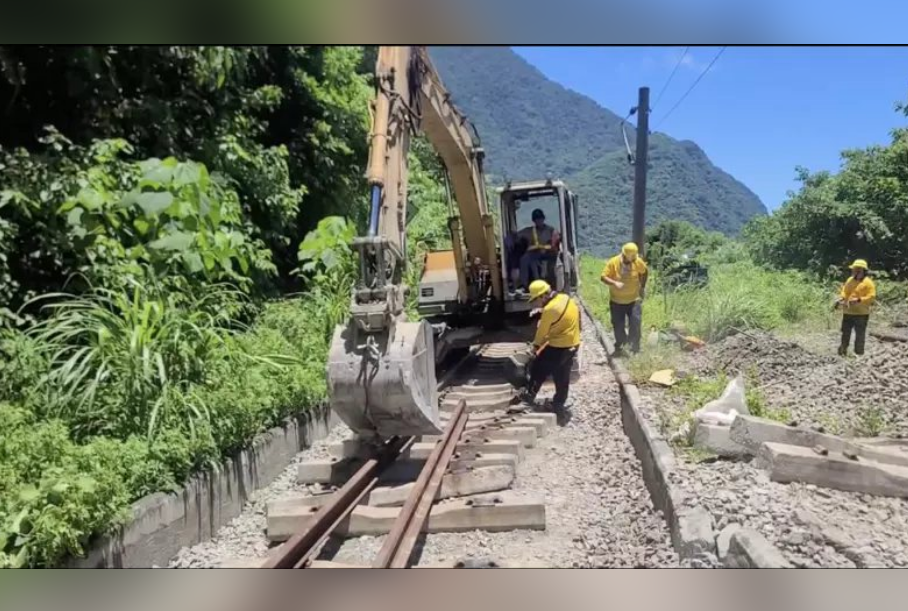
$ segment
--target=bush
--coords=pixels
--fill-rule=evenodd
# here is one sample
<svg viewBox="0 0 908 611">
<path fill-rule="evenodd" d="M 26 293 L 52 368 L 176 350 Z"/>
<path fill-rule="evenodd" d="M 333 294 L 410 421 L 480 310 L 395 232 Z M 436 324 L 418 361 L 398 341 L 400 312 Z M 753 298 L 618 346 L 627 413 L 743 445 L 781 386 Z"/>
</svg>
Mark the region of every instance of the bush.
<svg viewBox="0 0 908 611">
<path fill-rule="evenodd" d="M 0 372 L 14 374 L 2 379 L 0 400 L 15 401 L 0 406 L 0 566 L 52 566 L 66 556 L 81 554 L 92 539 L 129 516 L 129 503 L 151 492 L 177 489 L 194 471 L 219 463 L 223 456 L 246 446 L 254 436 L 308 406 L 324 402 L 327 391 L 324 375 L 328 341 L 323 332 L 328 314 L 317 301 L 305 297 L 266 304 L 254 325 L 240 333 L 232 332 L 201 302 L 185 294 L 155 295 L 152 288 L 138 288 L 129 302 L 114 295 L 69 300 L 31 334 L 6 331 L 2 340 L 5 357 Z M 125 401 L 127 395 L 145 402 Z"/>
</svg>

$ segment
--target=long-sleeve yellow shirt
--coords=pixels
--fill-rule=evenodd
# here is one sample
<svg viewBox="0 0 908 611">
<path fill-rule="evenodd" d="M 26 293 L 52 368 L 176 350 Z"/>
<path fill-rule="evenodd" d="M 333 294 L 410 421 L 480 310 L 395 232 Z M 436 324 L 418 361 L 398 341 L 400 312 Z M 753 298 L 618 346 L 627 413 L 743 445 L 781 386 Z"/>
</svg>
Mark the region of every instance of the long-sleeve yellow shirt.
<svg viewBox="0 0 908 611">
<path fill-rule="evenodd" d="M 561 348 L 572 348 L 580 345 L 581 340 L 580 331 L 580 311 L 576 301 L 565 294 L 558 294 L 543 307 L 534 341 L 534 345 L 537 349 L 547 343 L 550 347 Z"/>
<path fill-rule="evenodd" d="M 869 315 L 872 306 L 876 297 L 876 290 L 875 285 L 871 279 L 866 276 L 860 281 L 852 276 L 844 284 L 840 292 L 840 297 L 846 302 L 844 313 L 850 315 Z M 850 305 L 846 304 L 850 299 L 860 299 L 858 303 Z"/>
</svg>

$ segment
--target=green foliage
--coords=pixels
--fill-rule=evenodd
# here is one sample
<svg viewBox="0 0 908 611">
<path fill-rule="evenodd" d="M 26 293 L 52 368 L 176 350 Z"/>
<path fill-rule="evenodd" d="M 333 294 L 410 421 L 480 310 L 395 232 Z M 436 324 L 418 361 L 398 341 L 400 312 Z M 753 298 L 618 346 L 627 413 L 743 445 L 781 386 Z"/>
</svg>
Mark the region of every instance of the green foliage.
<svg viewBox="0 0 908 611">
<path fill-rule="evenodd" d="M 347 220 L 341 217 L 334 216 L 322 219 L 315 230 L 309 232 L 299 247 L 298 257 L 300 264 L 299 272 L 307 276 L 310 287 L 309 296 L 326 315 L 324 333 L 327 338 L 333 334 L 335 326 L 343 322 L 348 316 L 350 304 L 350 292 L 356 278 L 356 261 L 351 243 L 355 235 L 355 227 Z"/>
<path fill-rule="evenodd" d="M 276 47 L 163 46 L 17 47 L 0 46 L 0 96 L 6 128 L 0 136 L 0 499 L 0 566 L 52 566 L 68 555 L 79 555 L 90 541 L 129 515 L 129 503 L 150 492 L 178 489 L 188 475 L 247 445 L 257 433 L 326 398 L 325 365 L 331 329 L 346 317 L 355 269 L 349 241 L 365 213 L 362 169 L 366 154 L 370 69 L 361 47 L 280 46 Z M 302 279 L 306 292 L 302 298 L 267 303 L 278 289 L 296 289 Z"/>
<path fill-rule="evenodd" d="M 580 246 L 587 252 L 603 257 L 611 255 L 631 234 L 634 169 L 627 161 L 620 116 L 589 99 L 550 80 L 511 50 L 503 47 L 432 47 L 431 54 L 457 105 L 475 122 L 487 153 L 489 174 L 496 182 L 545 178 L 548 173 L 565 181 L 579 196 L 578 228 Z M 686 221 L 705 229 L 735 235 L 748 219 L 767 212 L 758 197 L 737 180 L 713 165 L 702 150 L 692 142 L 675 140 L 658 132 L 650 138 L 647 215 L 650 226 L 671 218 Z M 626 127 L 632 147 L 637 134 L 630 122 Z"/>
<path fill-rule="evenodd" d="M 903 279 L 908 278 L 908 155 L 908 129 L 893 129 L 891 145 L 885 146 L 872 146 L 862 150 L 850 150 L 842 153 L 842 169 L 835 175 L 826 172 L 810 173 L 805 169 L 799 168 L 800 188 L 770 217 L 755 219 L 745 230 L 747 242 L 757 260 L 777 267 L 806 270 L 819 276 L 841 278 L 854 258 L 868 258 L 873 269 Z"/>
<path fill-rule="evenodd" d="M 407 312 L 409 320 L 418 320 L 417 304 L 418 294 L 417 288 L 423 272 L 425 256 L 428 252 L 452 248 L 448 220 L 451 214 L 444 185 L 444 171 L 441 163 L 428 141 L 423 136 L 412 139 L 408 162 L 409 170 L 407 240 L 407 267 L 406 282 L 412 289 L 408 295 Z"/>
<path fill-rule="evenodd" d="M 0 51 L 5 69 L 0 72 L 0 103 L 6 112 L 0 146 L 14 155 L 38 153 L 38 138 L 49 124 L 80 150 L 98 139 L 119 139 L 131 143 L 137 158 L 191 159 L 224 176 L 224 187 L 234 191 L 245 223 L 250 223 L 254 237 L 263 239 L 285 283 L 291 282 L 290 272 L 296 265 L 296 246 L 306 233 L 326 214 L 343 214 L 359 220 L 364 213 L 362 169 L 366 154 L 370 87 L 362 47 L 283 46 L 203 47 L 127 45 L 66 46 L 40 45 L 29 47 L 2 45 Z M 71 171 L 60 176 L 60 165 L 84 165 L 68 153 L 64 140 L 55 139 L 59 161 L 29 182 L 55 200 L 61 191 L 75 198 Z M 55 248 L 32 248 L 30 243 L 14 251 L 23 255 L 38 251 L 42 257 L 30 264 L 40 272 L 55 270 Z M 8 172 L 17 173 L 11 165 L 0 161 L 0 184 L 11 184 Z M 67 228 L 59 222 L 41 233 L 46 237 L 60 237 Z M 0 223 L 0 253 L 6 252 L 8 230 Z M 47 290 L 44 277 L 36 277 L 36 292 Z M 258 279 L 261 291 L 269 287 L 264 279 Z M 0 258 L 0 283 L 3 279 L 3 262 Z M 19 240 L 30 239 L 19 231 Z"/>
<path fill-rule="evenodd" d="M 2 158 L 11 189 L 5 192 L 11 228 L 23 241 L 13 246 L 14 263 L 0 289 L 7 294 L 10 304 L 21 302 L 29 293 L 58 290 L 75 274 L 92 285 L 125 286 L 130 282 L 179 277 L 185 285 L 229 281 L 251 290 L 253 281 L 275 273 L 270 252 L 253 236 L 254 230 L 244 219 L 236 192 L 225 185 L 222 177 L 210 176 L 204 165 L 167 158 L 132 163 L 121 158 L 133 149 L 124 140 L 98 140 L 85 150 L 69 143 L 58 134 L 50 132 L 47 152 L 35 156 L 21 149 Z M 38 230 L 27 237 L 21 234 L 24 227 Z M 29 257 L 23 256 L 22 248 L 34 249 Z"/>
</svg>

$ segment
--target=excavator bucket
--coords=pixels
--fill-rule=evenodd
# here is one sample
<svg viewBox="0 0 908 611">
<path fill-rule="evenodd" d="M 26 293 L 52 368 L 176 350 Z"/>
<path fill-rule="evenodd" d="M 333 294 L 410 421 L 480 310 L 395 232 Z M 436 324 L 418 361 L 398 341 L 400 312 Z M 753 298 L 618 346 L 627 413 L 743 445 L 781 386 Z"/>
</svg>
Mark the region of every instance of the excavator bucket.
<svg viewBox="0 0 908 611">
<path fill-rule="evenodd" d="M 424 321 L 395 323 L 390 334 L 358 334 L 352 324 L 338 326 L 335 331 L 328 359 L 328 383 L 332 408 L 347 425 L 363 439 L 397 436 L 437 435 L 441 433 L 436 387 L 434 344 L 431 325 Z"/>
</svg>

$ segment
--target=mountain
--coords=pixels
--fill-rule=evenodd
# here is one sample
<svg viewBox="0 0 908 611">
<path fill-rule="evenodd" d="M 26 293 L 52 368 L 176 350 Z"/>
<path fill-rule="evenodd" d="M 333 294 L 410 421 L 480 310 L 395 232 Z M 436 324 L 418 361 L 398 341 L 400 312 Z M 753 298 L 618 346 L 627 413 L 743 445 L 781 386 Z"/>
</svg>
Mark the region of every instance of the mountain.
<svg viewBox="0 0 908 611">
<path fill-rule="evenodd" d="M 487 155 L 487 171 L 494 183 L 551 176 L 564 179 L 579 196 L 578 229 L 581 249 L 600 256 L 611 253 L 630 236 L 634 168 L 628 163 L 621 128 L 621 117 L 591 99 L 555 83 L 507 47 L 431 47 L 430 54 L 456 105 L 475 123 Z M 766 213 L 766 208 L 750 189 L 714 165 L 696 143 L 676 140 L 658 132 L 650 137 L 647 213 L 648 227 L 668 218 L 684 219 L 704 228 L 732 235 L 751 217 Z M 632 146 L 635 141 L 635 129 L 629 124 L 626 129 Z"/>
</svg>

